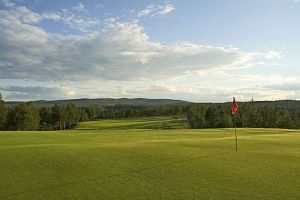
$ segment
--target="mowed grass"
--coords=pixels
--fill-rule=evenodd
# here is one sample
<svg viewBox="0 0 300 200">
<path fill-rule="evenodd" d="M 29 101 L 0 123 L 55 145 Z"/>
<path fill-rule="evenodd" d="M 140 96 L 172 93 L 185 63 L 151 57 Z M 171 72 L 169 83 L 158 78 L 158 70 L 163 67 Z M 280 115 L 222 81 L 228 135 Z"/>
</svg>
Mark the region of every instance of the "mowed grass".
<svg viewBox="0 0 300 200">
<path fill-rule="evenodd" d="M 300 130 L 263 129 L 238 129 L 239 143 L 239 151 L 234 151 L 234 129 L 215 129 L 195 130 L 185 129 L 186 123 L 185 119 L 169 118 L 144 118 L 127 120 L 107 120 L 81 123 L 76 130 L 45 132 L 0 132 L 0 199 L 19 199 L 23 200 L 46 199 L 162 199 L 278 199 L 300 199 Z"/>
</svg>

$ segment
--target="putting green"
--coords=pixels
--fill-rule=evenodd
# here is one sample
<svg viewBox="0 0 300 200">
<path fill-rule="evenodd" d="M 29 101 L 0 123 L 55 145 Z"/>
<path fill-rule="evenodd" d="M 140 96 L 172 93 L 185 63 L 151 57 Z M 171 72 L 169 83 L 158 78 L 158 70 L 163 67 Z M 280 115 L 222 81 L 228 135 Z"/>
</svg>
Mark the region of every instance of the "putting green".
<svg viewBox="0 0 300 200">
<path fill-rule="evenodd" d="M 20 199 L 24 200 L 45 199 L 162 199 L 278 199 L 300 199 L 300 130 L 265 129 L 238 129 L 239 143 L 239 151 L 234 151 L 234 129 L 214 129 L 194 130 L 186 129 L 185 119 L 161 118 L 144 118 L 128 120 L 107 120 L 81 123 L 75 130 L 46 132 L 0 132 L 0 199 Z"/>
</svg>

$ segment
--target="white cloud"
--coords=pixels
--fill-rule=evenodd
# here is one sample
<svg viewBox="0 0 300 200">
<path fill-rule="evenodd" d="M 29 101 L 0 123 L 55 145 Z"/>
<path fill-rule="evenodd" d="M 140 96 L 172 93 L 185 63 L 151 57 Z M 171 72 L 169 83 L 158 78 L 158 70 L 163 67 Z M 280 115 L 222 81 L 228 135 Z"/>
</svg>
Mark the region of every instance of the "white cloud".
<svg viewBox="0 0 300 200">
<path fill-rule="evenodd" d="M 175 8 L 172 4 L 168 3 L 163 4 L 165 5 L 157 5 L 153 4 L 146 6 L 147 7 L 137 13 L 137 16 L 140 17 L 148 16 L 152 17 L 157 16 L 164 16 L 170 13 L 175 10 Z"/>
<path fill-rule="evenodd" d="M 84 5 L 80 2 L 75 6 L 71 8 L 74 10 L 80 12 L 87 12 L 87 10 Z"/>
<path fill-rule="evenodd" d="M 5 76 L 5 72 L 9 70 L 10 66 L 19 66 L 16 68 L 23 68 L 24 71 L 27 66 L 37 64 L 42 62 L 43 53 L 40 48 L 45 48 L 45 51 L 49 51 L 51 47 L 47 45 L 48 39 L 48 34 L 42 29 L 36 26 L 26 23 L 36 23 L 42 18 L 34 13 L 23 7 L 17 8 L 11 11 L 0 11 L 0 36 L 1 40 L 0 47 L 0 56 L 1 76 Z M 18 76 L 22 76 L 22 71 L 20 74 L 16 72 L 10 72 Z"/>
<path fill-rule="evenodd" d="M 5 93 L 5 98 L 12 100 L 20 100 L 29 99 L 33 100 L 50 99 L 56 99 L 56 100 L 60 99 L 69 98 L 73 98 L 74 95 L 76 95 L 76 90 L 73 88 L 68 87 L 48 86 L 21 86 L 11 85 L 9 86 L 0 86 L 0 91 L 4 91 Z"/>
<path fill-rule="evenodd" d="M 250 101 L 253 96 L 255 100 L 268 100 L 291 99 L 299 99 L 300 97 L 299 92 L 300 88 L 300 84 L 291 87 L 285 84 L 280 86 L 275 85 L 271 86 L 263 85 L 265 86 L 254 86 L 250 87 L 238 86 L 233 87 L 231 86 L 223 86 L 218 84 L 212 83 L 200 82 L 202 83 L 188 83 L 190 84 L 183 83 L 171 84 L 157 83 L 151 84 L 142 88 L 133 88 L 127 91 L 128 96 L 133 97 L 139 97 L 141 96 L 150 98 L 154 96 L 158 98 L 164 98 L 183 99 L 191 101 L 200 102 L 227 102 L 231 100 L 234 95 L 238 101 Z"/>
<path fill-rule="evenodd" d="M 98 3 L 94 6 L 97 8 L 104 8 L 104 5 L 100 3 Z"/>
<path fill-rule="evenodd" d="M 51 34 L 47 33 L 42 29 L 34 25 L 26 24 L 25 22 L 35 22 L 42 17 L 29 12 L 27 8 L 26 12 L 31 14 L 25 20 L 22 14 L 20 18 L 7 11 L 1 11 L 0 28 L 0 38 L 2 42 L 0 45 L 0 59 L 2 62 L 1 66 L 0 78 L 11 78 L 41 80 L 81 80 L 93 78 L 111 80 L 127 80 L 162 79 L 168 79 L 203 70 L 223 68 L 229 67 L 234 68 L 238 68 L 248 63 L 263 59 L 267 57 L 265 52 L 243 52 L 235 48 L 230 48 L 195 44 L 188 42 L 179 42 L 167 45 L 156 42 L 152 42 L 149 37 L 137 21 L 127 22 L 123 22 L 113 18 L 105 21 L 102 29 L 79 36 L 55 34 Z M 61 17 L 73 26 L 84 24 L 87 26 L 94 24 L 94 22 L 89 22 L 79 19 L 66 11 Z"/>
<path fill-rule="evenodd" d="M 66 87 L 50 86 L 31 86 L 27 87 L 11 86 L 1 87 L 0 89 L 9 95 L 8 99 L 52 99 L 58 96 L 62 98 L 79 97 L 79 94 L 89 97 L 109 96 L 118 97 L 146 97 L 186 99 L 194 101 L 226 101 L 234 95 L 243 100 L 248 100 L 253 96 L 258 100 L 285 98 L 300 98 L 295 91 L 299 91 L 299 77 L 284 77 L 275 73 L 268 77 L 261 75 L 252 75 L 226 74 L 225 70 L 242 69 L 246 67 L 265 66 L 261 63 L 270 63 L 282 57 L 281 53 L 276 51 L 258 52 L 245 52 L 237 48 L 196 44 L 189 42 L 179 42 L 168 44 L 152 41 L 138 21 L 120 21 L 117 17 L 104 20 L 100 28 L 98 19 L 80 17 L 67 10 L 38 14 L 25 7 L 14 7 L 0 12 L 0 79 L 16 79 L 48 83 L 53 81 L 59 83 L 67 81 L 79 83 L 83 85 L 92 80 L 93 84 L 89 85 L 89 89 L 77 91 L 72 86 Z M 71 27 L 86 32 L 81 35 L 73 35 L 48 33 L 37 25 L 42 19 L 59 20 Z M 259 84 L 251 83 L 252 87 L 246 87 L 239 84 L 235 90 L 223 83 L 233 79 L 238 79 L 245 83 L 254 82 Z M 196 83 L 188 80 L 182 81 L 173 81 L 179 77 L 186 77 L 193 74 L 200 80 Z M 213 71 L 214 78 L 209 81 L 203 81 L 200 77 L 210 76 L 210 71 Z M 214 83 L 216 79 L 223 80 L 222 84 Z M 95 25 L 98 29 L 90 30 Z M 154 13 L 150 13 L 146 15 L 151 17 Z"/>
<path fill-rule="evenodd" d="M 166 15 L 170 13 L 175 10 L 175 7 L 171 4 L 166 4 L 162 10 L 157 14 L 162 15 Z"/>
<path fill-rule="evenodd" d="M 43 19 L 42 18 L 39 14 L 34 12 L 23 6 L 17 6 L 19 7 L 14 7 L 10 9 L 7 11 L 2 10 L 1 9 L 0 14 L 3 18 L 2 21 L 5 21 L 10 22 L 7 20 L 15 21 L 17 20 L 23 23 L 31 24 L 35 24 L 39 22 Z"/>
<path fill-rule="evenodd" d="M 59 13 L 49 12 L 47 13 L 43 13 L 42 15 L 43 19 L 56 20 L 54 21 L 61 20 L 62 19 Z"/>
<path fill-rule="evenodd" d="M 50 12 L 39 14 L 30 10 L 27 8 L 23 6 L 18 6 L 7 10 L 2 10 L 0 11 L 0 15 L 3 16 L 2 22 L 6 21 L 7 23 L 11 23 L 10 20 L 14 23 L 34 24 L 38 24 L 41 21 L 45 19 L 59 21 L 59 20 L 68 25 L 72 28 L 83 32 L 87 32 L 91 27 L 101 24 L 99 20 L 95 18 L 91 18 L 83 17 L 77 15 L 63 8 L 61 12 Z"/>
<path fill-rule="evenodd" d="M 270 51 L 265 54 L 265 58 L 270 59 L 277 59 L 282 57 L 283 56 L 281 52 L 274 51 Z"/>
<path fill-rule="evenodd" d="M 15 2 L 14 4 L 11 0 L 2 0 L 2 4 L 6 7 L 7 7 L 11 8 L 15 6 Z"/>
<path fill-rule="evenodd" d="M 70 26 L 71 28 L 82 31 L 83 32 L 88 32 L 91 27 L 96 26 L 100 24 L 100 20 L 99 20 L 95 18 L 89 18 L 76 15 L 68 10 L 66 9 L 62 9 L 62 11 L 58 14 L 63 22 L 64 23 Z"/>
</svg>

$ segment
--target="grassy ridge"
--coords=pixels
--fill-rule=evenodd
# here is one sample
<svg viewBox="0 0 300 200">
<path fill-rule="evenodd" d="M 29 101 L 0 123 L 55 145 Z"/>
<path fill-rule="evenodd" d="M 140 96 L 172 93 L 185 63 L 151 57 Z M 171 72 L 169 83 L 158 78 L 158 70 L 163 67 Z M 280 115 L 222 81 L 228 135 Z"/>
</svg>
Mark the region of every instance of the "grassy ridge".
<svg viewBox="0 0 300 200">
<path fill-rule="evenodd" d="M 148 199 L 300 199 L 300 193 L 298 189 L 300 185 L 300 139 L 299 130 L 260 129 L 238 129 L 240 151 L 234 151 L 233 129 L 209 129 L 201 130 L 177 129 L 186 125 L 182 119 L 159 118 L 146 119 L 87 122 L 80 124 L 76 130 L 56 132 L 0 132 L 0 199 Z"/>
</svg>

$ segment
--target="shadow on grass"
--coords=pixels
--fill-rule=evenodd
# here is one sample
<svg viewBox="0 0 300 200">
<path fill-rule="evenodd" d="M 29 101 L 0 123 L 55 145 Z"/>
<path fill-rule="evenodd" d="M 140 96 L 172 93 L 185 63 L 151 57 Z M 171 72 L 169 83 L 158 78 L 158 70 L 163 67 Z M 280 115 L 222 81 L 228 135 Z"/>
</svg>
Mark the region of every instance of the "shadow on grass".
<svg viewBox="0 0 300 200">
<path fill-rule="evenodd" d="M 40 191 L 53 189 L 58 188 L 64 186 L 74 185 L 86 182 L 96 181 L 103 180 L 111 178 L 116 178 L 124 176 L 132 175 L 138 173 L 140 173 L 154 169 L 170 166 L 181 163 L 192 161 L 194 160 L 205 159 L 213 158 L 221 155 L 228 154 L 232 153 L 237 151 L 227 151 L 225 152 L 219 153 L 203 156 L 185 159 L 172 162 L 164 163 L 156 165 L 155 165 L 151 167 L 142 168 L 134 170 L 131 170 L 127 172 L 105 176 L 89 179 L 84 179 L 73 182 L 57 184 L 58 185 L 47 186 L 34 189 L 30 190 L 21 191 L 16 193 L 11 193 L 6 195 L 0 196 L 0 199 L 10 197 L 36 192 Z"/>
<path fill-rule="evenodd" d="M 167 120 L 163 120 L 155 119 L 157 120 L 143 121 L 133 121 L 136 123 L 131 123 L 125 124 L 125 123 L 120 125 L 114 124 L 108 126 L 106 125 L 101 126 L 100 122 L 98 126 L 90 128 L 81 127 L 75 128 L 78 130 L 120 130 L 139 129 L 169 129 L 167 130 L 174 129 L 184 129 L 188 127 L 186 119 L 177 119 Z"/>
</svg>

